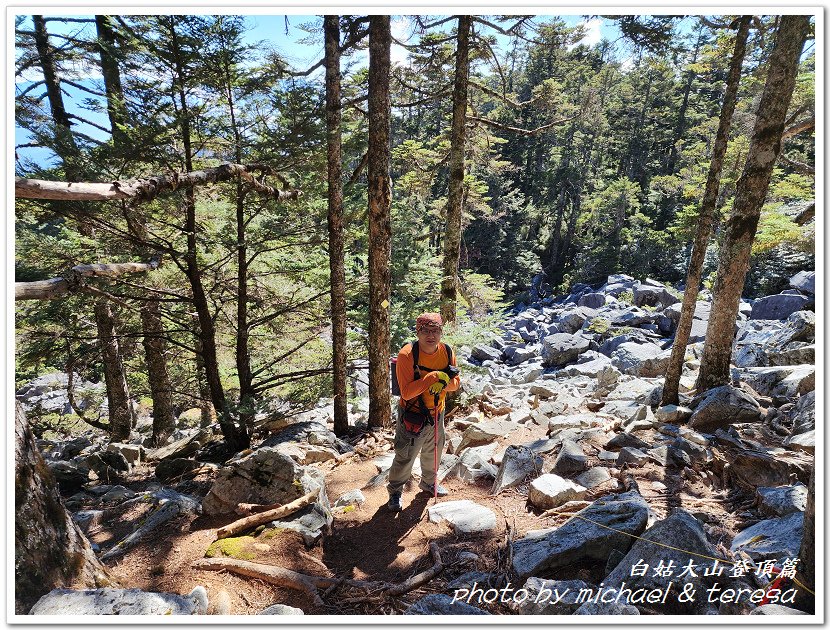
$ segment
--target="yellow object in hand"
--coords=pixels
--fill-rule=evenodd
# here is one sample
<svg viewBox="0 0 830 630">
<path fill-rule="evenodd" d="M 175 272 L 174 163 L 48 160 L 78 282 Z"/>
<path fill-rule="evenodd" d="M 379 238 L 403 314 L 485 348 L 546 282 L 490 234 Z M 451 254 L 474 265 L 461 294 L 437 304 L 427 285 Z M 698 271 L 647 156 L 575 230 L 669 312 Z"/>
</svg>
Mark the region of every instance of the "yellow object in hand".
<svg viewBox="0 0 830 630">
<path fill-rule="evenodd" d="M 434 395 L 439 395 L 447 385 L 449 382 L 449 377 L 446 373 L 442 371 L 438 371 L 438 381 L 431 386 L 430 385 L 429 391 Z"/>
</svg>

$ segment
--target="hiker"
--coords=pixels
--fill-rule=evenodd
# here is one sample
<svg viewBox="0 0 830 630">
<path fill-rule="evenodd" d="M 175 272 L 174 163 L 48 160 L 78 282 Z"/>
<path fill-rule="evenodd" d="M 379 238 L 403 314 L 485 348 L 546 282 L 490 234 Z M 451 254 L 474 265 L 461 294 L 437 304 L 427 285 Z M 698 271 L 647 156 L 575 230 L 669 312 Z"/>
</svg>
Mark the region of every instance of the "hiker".
<svg viewBox="0 0 830 630">
<path fill-rule="evenodd" d="M 444 421 L 446 392 L 458 390 L 460 383 L 453 351 L 447 344 L 441 343 L 443 321 L 439 313 L 424 313 L 416 319 L 417 341 L 405 345 L 398 354 L 395 370 L 400 392 L 394 444 L 395 454 L 388 477 L 389 509 L 396 512 L 402 509 L 401 499 L 403 487 L 410 477 L 414 461 L 420 452 L 421 472 L 420 490 L 436 494 L 437 474 L 436 460 L 440 462 L 445 440 Z M 444 487 L 437 485 L 437 496 L 445 496 L 449 493 Z M 437 423 L 435 419 L 436 402 L 438 413 Z M 436 423 L 438 431 L 435 436 Z"/>
</svg>

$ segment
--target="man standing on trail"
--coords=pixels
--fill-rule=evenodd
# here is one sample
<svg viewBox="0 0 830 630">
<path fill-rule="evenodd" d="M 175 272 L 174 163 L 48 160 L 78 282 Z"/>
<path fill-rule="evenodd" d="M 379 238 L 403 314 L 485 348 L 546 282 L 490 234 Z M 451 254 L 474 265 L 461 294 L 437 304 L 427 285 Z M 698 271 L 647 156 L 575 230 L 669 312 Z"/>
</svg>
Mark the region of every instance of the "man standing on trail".
<svg viewBox="0 0 830 630">
<path fill-rule="evenodd" d="M 388 478 L 389 509 L 396 512 L 402 509 L 401 498 L 403 487 L 410 477 L 414 461 L 420 452 L 421 472 L 420 489 L 432 494 L 436 492 L 437 476 L 436 461 L 440 462 L 445 440 L 444 421 L 446 392 L 458 390 L 460 383 L 454 353 L 450 347 L 441 342 L 443 321 L 439 313 L 424 313 L 416 319 L 417 342 L 405 344 L 398 354 L 396 366 L 396 375 L 401 394 L 397 411 L 396 433 L 394 442 L 395 454 Z M 444 496 L 449 492 L 438 484 L 437 495 Z"/>
</svg>

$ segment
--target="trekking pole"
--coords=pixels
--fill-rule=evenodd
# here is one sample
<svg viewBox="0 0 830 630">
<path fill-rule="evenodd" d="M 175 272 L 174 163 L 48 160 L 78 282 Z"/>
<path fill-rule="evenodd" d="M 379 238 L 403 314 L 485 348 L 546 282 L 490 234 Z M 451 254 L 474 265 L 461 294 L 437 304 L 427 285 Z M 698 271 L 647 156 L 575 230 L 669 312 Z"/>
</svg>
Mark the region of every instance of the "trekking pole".
<svg viewBox="0 0 830 630">
<path fill-rule="evenodd" d="M 437 504 L 438 473 L 438 464 L 439 460 L 438 451 L 438 443 L 437 436 L 438 430 L 439 410 L 438 403 L 440 394 L 434 394 L 434 465 L 435 477 L 433 486 L 434 488 L 434 500 Z"/>
</svg>

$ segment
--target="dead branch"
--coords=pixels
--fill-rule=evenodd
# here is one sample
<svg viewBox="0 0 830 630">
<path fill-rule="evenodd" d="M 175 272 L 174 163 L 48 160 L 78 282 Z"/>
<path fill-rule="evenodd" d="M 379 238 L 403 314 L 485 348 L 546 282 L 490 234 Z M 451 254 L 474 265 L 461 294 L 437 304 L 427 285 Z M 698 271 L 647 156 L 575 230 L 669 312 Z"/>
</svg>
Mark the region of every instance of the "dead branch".
<svg viewBox="0 0 830 630">
<path fill-rule="evenodd" d="M 150 201 L 162 194 L 184 188 L 230 180 L 236 177 L 242 178 L 252 190 L 262 195 L 280 200 L 297 199 L 302 193 L 298 190 L 278 189 L 265 184 L 253 174 L 268 175 L 275 175 L 275 171 L 266 165 L 258 164 L 247 165 L 227 163 L 214 168 L 182 173 L 177 172 L 132 180 L 124 180 L 107 183 L 77 182 L 61 182 L 15 177 L 15 198 L 86 201 L 100 201 L 130 199 L 140 202 Z"/>
<path fill-rule="evenodd" d="M 506 125 L 489 119 L 468 115 L 466 119 L 470 120 L 480 122 L 492 127 L 502 130 L 526 136 L 533 136 L 548 130 L 576 118 L 576 116 L 567 117 L 530 130 Z"/>
<path fill-rule="evenodd" d="M 797 161 L 790 158 L 782 153 L 779 156 L 780 161 L 784 163 L 800 174 L 807 175 L 815 175 L 815 168 L 807 163 Z"/>
<path fill-rule="evenodd" d="M 229 537 L 267 522 L 279 519 L 294 513 L 314 502 L 319 495 L 320 489 L 318 488 L 310 493 L 303 496 L 288 504 L 240 519 L 229 524 L 217 530 L 216 537 L 217 540 Z"/>
<path fill-rule="evenodd" d="M 256 514 L 275 509 L 283 506 L 283 504 L 279 503 L 265 505 L 261 504 L 243 503 L 239 503 L 233 512 L 241 516 L 248 516 L 252 514 Z"/>
<path fill-rule="evenodd" d="M 429 546 L 430 552 L 434 563 L 432 567 L 408 579 L 400 584 L 384 590 L 383 595 L 390 597 L 399 596 L 419 587 L 431 580 L 440 573 L 444 567 L 437 544 L 432 541 Z"/>
<path fill-rule="evenodd" d="M 160 263 L 157 258 L 148 263 L 122 263 L 79 265 L 72 268 L 66 276 L 41 281 L 15 282 L 15 300 L 50 299 L 62 296 L 68 293 L 84 289 L 85 278 L 96 277 L 114 278 L 129 273 L 143 273 L 157 269 Z"/>
</svg>

